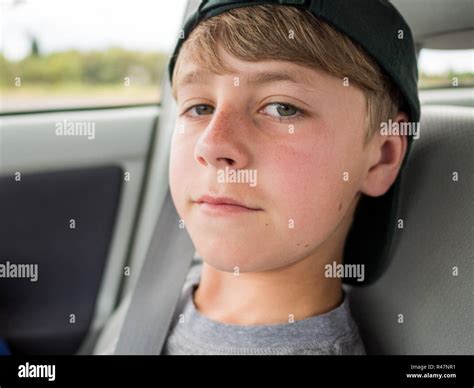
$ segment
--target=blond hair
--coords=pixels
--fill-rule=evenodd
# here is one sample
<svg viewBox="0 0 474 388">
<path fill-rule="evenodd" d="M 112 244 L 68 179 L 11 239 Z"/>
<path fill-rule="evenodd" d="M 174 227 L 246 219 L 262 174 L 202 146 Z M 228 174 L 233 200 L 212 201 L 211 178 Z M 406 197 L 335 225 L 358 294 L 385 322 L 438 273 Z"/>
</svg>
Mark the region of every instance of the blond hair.
<svg viewBox="0 0 474 388">
<path fill-rule="evenodd" d="M 226 68 L 217 53 L 217 47 L 220 43 L 228 53 L 239 59 L 252 62 L 264 60 L 284 60 L 320 70 L 353 84 L 362 89 L 366 97 L 366 123 L 367 131 L 366 142 L 370 139 L 380 124 L 394 118 L 400 108 L 401 98 L 398 90 L 364 49 L 345 35 L 308 11 L 293 7 L 274 5 L 260 5 L 233 9 L 201 22 L 192 32 L 182 47 L 181 52 L 185 49 L 187 54 L 199 65 L 216 74 L 230 73 L 231 69 Z M 183 55 L 178 55 L 172 78 L 176 79 L 180 71 L 180 59 Z M 176 96 L 175 81 L 173 91 Z"/>
</svg>

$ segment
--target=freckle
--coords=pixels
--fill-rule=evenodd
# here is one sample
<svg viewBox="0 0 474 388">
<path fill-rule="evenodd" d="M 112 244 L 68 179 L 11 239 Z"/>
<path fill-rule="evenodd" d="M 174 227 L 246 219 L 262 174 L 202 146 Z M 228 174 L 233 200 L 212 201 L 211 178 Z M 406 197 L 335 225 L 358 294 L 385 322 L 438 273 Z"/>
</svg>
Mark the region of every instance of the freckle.
<svg viewBox="0 0 474 388">
<path fill-rule="evenodd" d="M 297 246 L 301 245 L 299 244 L 301 243 L 297 243 Z"/>
<path fill-rule="evenodd" d="M 305 248 L 309 246 L 309 244 L 307 244 L 304 246 Z"/>
<path fill-rule="evenodd" d="M 342 207 L 342 203 L 340 203 L 338 210 L 339 211 L 340 211 Z"/>
<path fill-rule="evenodd" d="M 268 226 L 267 222 L 265 225 L 266 226 Z"/>
</svg>

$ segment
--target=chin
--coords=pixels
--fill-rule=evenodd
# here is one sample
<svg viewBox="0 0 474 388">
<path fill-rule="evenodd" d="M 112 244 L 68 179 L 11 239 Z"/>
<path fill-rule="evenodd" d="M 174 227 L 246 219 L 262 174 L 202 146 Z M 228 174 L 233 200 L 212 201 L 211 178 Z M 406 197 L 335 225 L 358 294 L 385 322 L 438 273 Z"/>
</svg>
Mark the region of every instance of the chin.
<svg viewBox="0 0 474 388">
<path fill-rule="evenodd" d="M 259 250 L 263 247 L 255 247 L 251 248 L 247 246 L 244 250 L 241 245 L 240 248 L 231 248 L 227 246 L 216 249 L 197 249 L 206 264 L 217 270 L 224 272 L 234 273 L 237 271 L 240 273 L 244 273 L 259 272 L 274 269 L 280 267 L 279 263 L 275 263 L 275 255 L 259 254 Z"/>
<path fill-rule="evenodd" d="M 236 274 L 237 273 L 243 274 L 244 273 L 251 273 L 264 271 L 268 269 L 265 263 L 260 264 L 256 263 L 249 263 L 244 261 L 240 262 L 235 260 L 232 263 L 222 260 L 222 258 L 218 258 L 214 260 L 209 260 L 203 257 L 203 261 L 208 265 L 212 267 L 217 270 L 224 272 L 232 273 Z"/>
<path fill-rule="evenodd" d="M 250 263 L 250 256 L 245 255 L 241 252 L 234 252 L 233 250 L 221 249 L 205 250 L 207 249 L 198 249 L 202 254 L 203 261 L 210 266 L 220 271 L 227 272 L 234 272 L 237 266 L 239 272 L 243 272 L 244 270 L 253 267 L 252 263 Z"/>
</svg>

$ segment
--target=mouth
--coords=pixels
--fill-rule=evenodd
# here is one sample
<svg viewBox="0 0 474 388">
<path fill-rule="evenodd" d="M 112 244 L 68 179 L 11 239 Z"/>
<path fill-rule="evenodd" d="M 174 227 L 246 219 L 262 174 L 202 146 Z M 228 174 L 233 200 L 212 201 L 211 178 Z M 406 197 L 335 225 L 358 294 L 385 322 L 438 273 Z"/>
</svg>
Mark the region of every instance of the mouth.
<svg viewBox="0 0 474 388">
<path fill-rule="evenodd" d="M 193 202 L 198 205 L 200 209 L 210 214 L 216 215 L 237 214 L 253 213 L 263 210 L 258 208 L 248 205 L 229 197 L 214 197 L 206 195 L 201 197 L 197 200 Z"/>
</svg>

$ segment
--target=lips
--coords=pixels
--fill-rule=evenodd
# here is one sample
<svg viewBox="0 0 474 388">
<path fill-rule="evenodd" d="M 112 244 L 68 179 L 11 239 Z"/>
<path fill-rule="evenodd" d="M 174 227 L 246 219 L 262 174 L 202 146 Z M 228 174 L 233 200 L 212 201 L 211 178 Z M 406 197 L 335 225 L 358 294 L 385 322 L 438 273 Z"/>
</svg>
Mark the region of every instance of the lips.
<svg viewBox="0 0 474 388">
<path fill-rule="evenodd" d="M 195 201 L 198 204 L 207 204 L 215 206 L 224 206 L 228 207 L 230 206 L 239 207 L 243 209 L 252 210 L 261 210 L 261 209 L 249 206 L 239 201 L 229 197 L 214 197 L 207 195 L 203 195 L 199 199 Z"/>
</svg>

